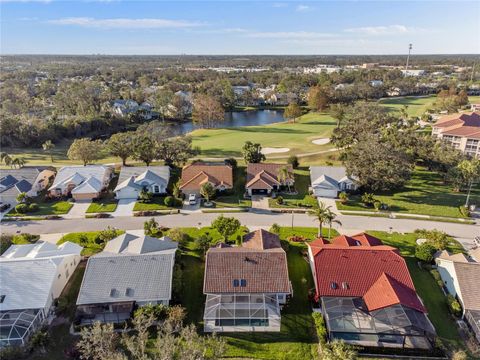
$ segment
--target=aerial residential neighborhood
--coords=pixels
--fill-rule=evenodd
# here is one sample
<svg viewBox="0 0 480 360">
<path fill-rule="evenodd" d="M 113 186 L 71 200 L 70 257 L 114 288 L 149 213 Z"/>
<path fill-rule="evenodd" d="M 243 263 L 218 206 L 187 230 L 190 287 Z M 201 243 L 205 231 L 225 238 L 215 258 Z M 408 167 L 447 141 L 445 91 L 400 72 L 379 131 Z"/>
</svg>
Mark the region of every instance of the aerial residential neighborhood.
<svg viewBox="0 0 480 360">
<path fill-rule="evenodd" d="M 196 1 L 0 0 L 2 31 L 0 50 L 0 360 L 237 360 L 480 359 L 480 3 L 473 1 Z"/>
</svg>

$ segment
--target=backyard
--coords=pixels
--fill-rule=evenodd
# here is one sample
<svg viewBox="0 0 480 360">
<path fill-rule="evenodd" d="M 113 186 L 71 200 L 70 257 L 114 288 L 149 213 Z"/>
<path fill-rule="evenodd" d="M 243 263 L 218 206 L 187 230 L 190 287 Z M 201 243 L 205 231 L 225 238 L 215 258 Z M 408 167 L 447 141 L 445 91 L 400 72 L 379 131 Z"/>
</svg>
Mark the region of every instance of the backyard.
<svg viewBox="0 0 480 360">
<path fill-rule="evenodd" d="M 380 193 L 375 193 L 375 198 L 388 205 L 388 211 L 403 213 L 460 218 L 465 217 L 460 212 L 459 207 L 465 205 L 466 194 L 461 192 L 454 192 L 450 185 L 445 185 L 442 177 L 438 173 L 429 171 L 422 168 L 417 168 L 414 172 L 411 179 L 407 183 L 404 188 L 394 192 Z M 367 208 L 362 204 L 360 194 L 351 196 L 346 204 L 337 201 L 337 207 L 340 211 L 344 210 L 357 211 L 373 211 L 373 208 Z M 473 189 L 470 202 L 480 204 L 480 189 L 477 187 Z"/>
<path fill-rule="evenodd" d="M 66 234 L 60 238 L 56 245 L 59 245 L 68 241 L 72 242 L 84 247 L 81 254 L 84 256 L 90 256 L 95 254 L 103 250 L 105 243 L 100 239 L 100 235 L 103 231 L 92 231 L 88 232 L 79 232 Z M 117 236 L 122 234 L 126 231 L 120 230 L 116 230 Z"/>
</svg>

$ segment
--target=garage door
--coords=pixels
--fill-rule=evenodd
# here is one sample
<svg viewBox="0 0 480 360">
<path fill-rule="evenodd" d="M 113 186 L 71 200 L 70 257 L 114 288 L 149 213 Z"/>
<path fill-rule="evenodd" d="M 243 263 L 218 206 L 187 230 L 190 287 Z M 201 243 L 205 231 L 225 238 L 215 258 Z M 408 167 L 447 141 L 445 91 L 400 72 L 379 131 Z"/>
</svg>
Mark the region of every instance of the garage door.
<svg viewBox="0 0 480 360">
<path fill-rule="evenodd" d="M 315 189 L 314 193 L 316 197 L 321 197 L 336 198 L 337 196 L 337 190 L 323 189 Z"/>
</svg>

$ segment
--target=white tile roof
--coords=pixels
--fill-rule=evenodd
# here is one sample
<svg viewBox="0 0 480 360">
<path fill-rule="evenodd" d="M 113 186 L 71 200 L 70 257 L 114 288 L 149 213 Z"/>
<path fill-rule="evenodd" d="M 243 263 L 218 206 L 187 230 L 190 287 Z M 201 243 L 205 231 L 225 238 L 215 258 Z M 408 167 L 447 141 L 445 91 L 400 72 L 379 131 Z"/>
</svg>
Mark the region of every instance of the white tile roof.
<svg viewBox="0 0 480 360">
<path fill-rule="evenodd" d="M 83 182 L 79 185 L 74 188 L 71 192 L 73 194 L 87 194 L 96 193 L 101 191 L 103 187 L 103 185 L 101 181 L 94 177 L 89 177 Z"/>
<path fill-rule="evenodd" d="M 114 191 L 117 191 L 121 189 L 126 187 L 131 186 L 135 187 L 140 186 L 142 180 L 147 180 L 159 184 L 163 183 L 166 187 L 168 184 L 170 176 L 170 168 L 167 166 L 153 166 L 145 167 L 147 166 L 137 167 L 127 167 L 125 166 L 121 169 L 119 177 L 118 184 Z"/>
<path fill-rule="evenodd" d="M 85 166 L 66 166 L 59 169 L 56 176 L 52 186 L 49 189 L 49 190 L 57 188 L 71 178 L 75 180 L 74 183 L 78 183 L 83 181 L 88 178 L 93 177 L 102 182 L 108 175 L 112 170 L 110 167 L 102 165 L 89 165 Z M 76 180 L 80 180 L 79 182 Z"/>
</svg>

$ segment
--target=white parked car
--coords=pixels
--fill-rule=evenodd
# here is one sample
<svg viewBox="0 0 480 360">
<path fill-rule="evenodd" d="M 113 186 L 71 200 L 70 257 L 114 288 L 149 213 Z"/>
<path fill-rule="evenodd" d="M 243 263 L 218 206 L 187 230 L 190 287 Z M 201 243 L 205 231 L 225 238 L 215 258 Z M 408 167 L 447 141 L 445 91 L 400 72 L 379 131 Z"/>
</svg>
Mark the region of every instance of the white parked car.
<svg viewBox="0 0 480 360">
<path fill-rule="evenodd" d="M 197 201 L 196 196 L 196 194 L 190 194 L 188 198 L 188 201 L 189 205 L 195 205 Z"/>
</svg>

